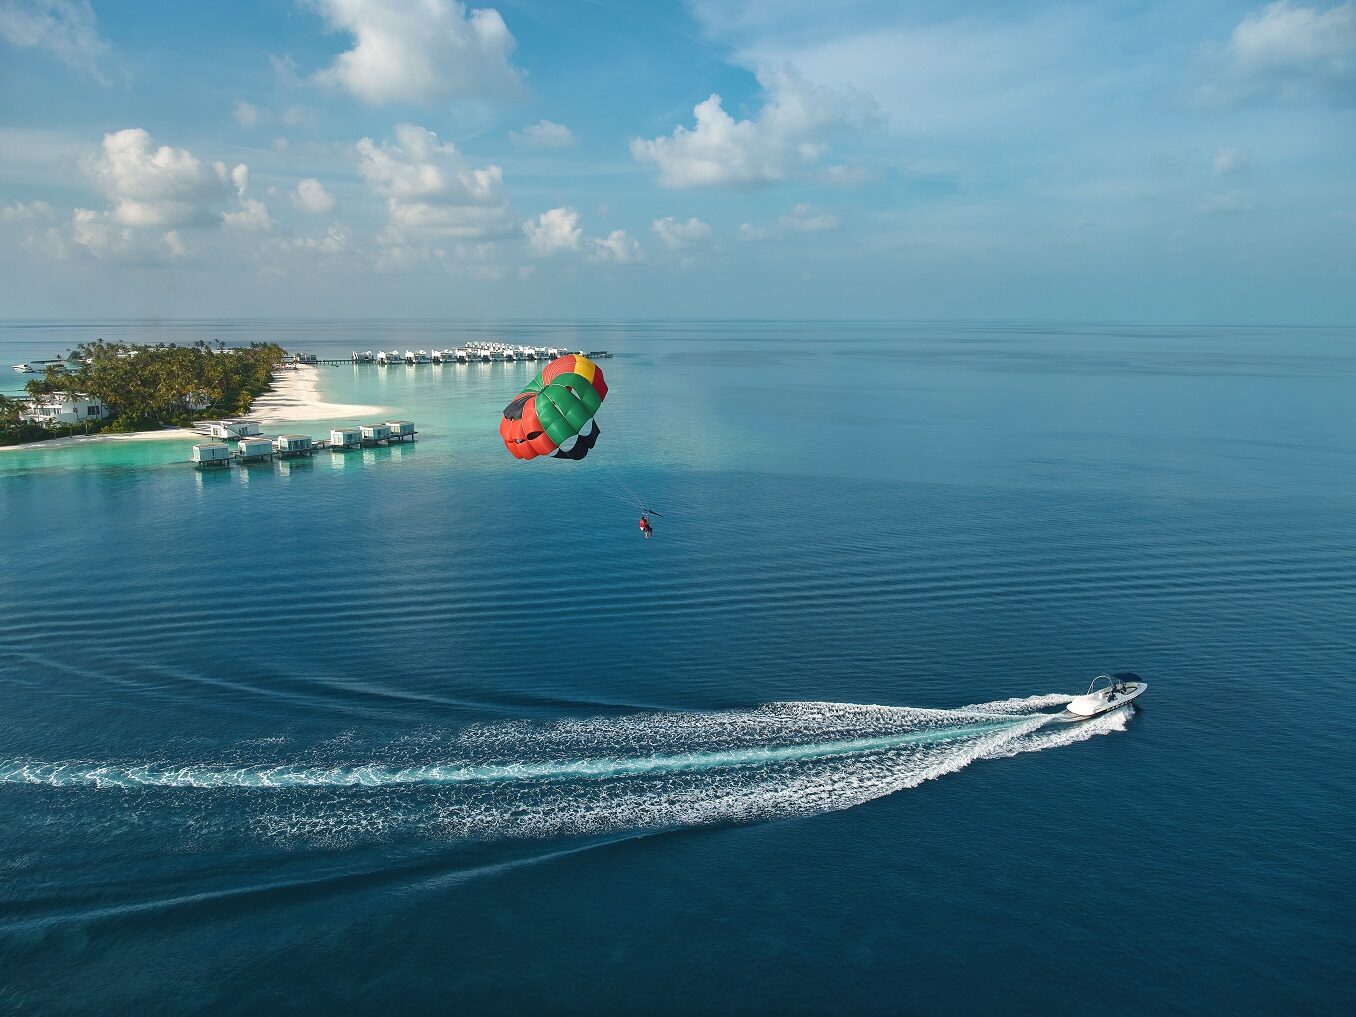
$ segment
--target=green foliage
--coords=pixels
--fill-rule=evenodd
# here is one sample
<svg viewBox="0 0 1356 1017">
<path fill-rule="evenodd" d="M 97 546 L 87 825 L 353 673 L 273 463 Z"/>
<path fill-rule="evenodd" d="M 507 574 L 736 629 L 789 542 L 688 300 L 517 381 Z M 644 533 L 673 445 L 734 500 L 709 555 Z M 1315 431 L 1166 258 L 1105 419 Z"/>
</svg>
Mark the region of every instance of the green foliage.
<svg viewBox="0 0 1356 1017">
<path fill-rule="evenodd" d="M 253 343 L 246 349 L 213 351 L 204 341 L 190 346 L 96 342 L 79 345 L 71 354 L 70 369 L 50 368 L 43 377 L 30 380 L 24 388 L 34 397 L 58 393 L 87 393 L 102 400 L 113 415 L 102 423 L 102 429 L 127 432 L 188 423 L 195 418 L 247 413 L 254 399 L 270 387 L 273 372 L 286 356 L 283 348 L 273 343 Z M 87 424 L 50 428 L 18 422 L 21 402 L 0 398 L 0 445 L 50 438 L 63 433 L 89 433 Z"/>
</svg>

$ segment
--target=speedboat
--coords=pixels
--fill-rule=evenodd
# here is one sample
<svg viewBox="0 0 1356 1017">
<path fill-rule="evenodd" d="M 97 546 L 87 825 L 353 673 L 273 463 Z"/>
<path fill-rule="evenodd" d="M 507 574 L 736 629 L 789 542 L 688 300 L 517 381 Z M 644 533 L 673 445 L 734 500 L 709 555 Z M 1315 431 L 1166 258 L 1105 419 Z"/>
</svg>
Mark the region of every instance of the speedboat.
<svg viewBox="0 0 1356 1017">
<path fill-rule="evenodd" d="M 1075 697 L 1066 707 L 1066 713 L 1072 715 L 1071 719 L 1087 719 L 1120 708 L 1141 696 L 1147 690 L 1147 685 L 1138 675 L 1128 672 L 1123 672 L 1113 675 L 1100 675 L 1094 679 L 1085 695 Z"/>
</svg>

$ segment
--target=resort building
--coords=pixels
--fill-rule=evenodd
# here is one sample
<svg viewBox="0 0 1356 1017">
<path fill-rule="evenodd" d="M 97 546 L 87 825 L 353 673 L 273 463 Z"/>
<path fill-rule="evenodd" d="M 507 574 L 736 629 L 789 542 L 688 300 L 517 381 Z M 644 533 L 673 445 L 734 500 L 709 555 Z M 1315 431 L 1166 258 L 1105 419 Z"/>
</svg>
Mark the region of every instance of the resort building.
<svg viewBox="0 0 1356 1017">
<path fill-rule="evenodd" d="M 20 414 L 22 420 L 47 426 L 53 426 L 79 423 L 86 420 L 99 421 L 109 417 L 109 409 L 98 398 L 82 393 L 54 393 L 28 400 L 28 409 Z"/>
</svg>

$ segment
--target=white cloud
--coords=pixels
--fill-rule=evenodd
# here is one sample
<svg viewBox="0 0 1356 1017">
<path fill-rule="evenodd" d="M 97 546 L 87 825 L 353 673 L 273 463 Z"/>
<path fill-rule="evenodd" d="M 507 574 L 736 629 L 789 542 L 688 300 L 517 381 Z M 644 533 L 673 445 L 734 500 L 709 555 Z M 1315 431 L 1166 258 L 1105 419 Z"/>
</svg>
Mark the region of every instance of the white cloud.
<svg viewBox="0 0 1356 1017">
<path fill-rule="evenodd" d="M 246 127 L 254 126 L 260 120 L 260 114 L 258 108 L 242 99 L 234 104 L 232 115 L 237 124 Z"/>
<path fill-rule="evenodd" d="M 522 229 L 534 254 L 544 256 L 584 251 L 590 260 L 626 263 L 643 260 L 644 254 L 639 244 L 624 230 L 614 230 L 605 237 L 584 237 L 579 211 L 567 206 L 550 209 L 523 223 Z"/>
<path fill-rule="evenodd" d="M 428 230 L 468 240 L 510 235 L 516 228 L 510 216 L 499 165 L 470 168 L 452 143 L 439 144 L 436 134 L 416 125 L 402 124 L 395 128 L 395 141 L 377 145 L 368 137 L 358 142 L 359 171 L 373 191 L 387 199 L 389 221 L 398 227 Z"/>
<path fill-rule="evenodd" d="M 152 150 L 150 135 L 144 129 L 126 129 L 105 135 L 100 152 L 86 159 L 86 168 L 104 194 L 114 203 L 109 217 L 117 223 L 128 226 L 167 226 L 201 224 L 212 221 L 218 208 L 243 192 L 248 176 L 248 168 L 241 164 L 229 172 L 223 162 L 203 162 L 187 150 L 162 146 Z"/>
<path fill-rule="evenodd" d="M 1202 95 L 1207 99 L 1230 99 L 1268 93 L 1288 99 L 1321 94 L 1345 102 L 1356 101 L 1356 3 L 1347 2 L 1325 9 L 1278 0 L 1244 17 L 1234 29 L 1223 52 L 1225 79 L 1208 87 Z"/>
<path fill-rule="evenodd" d="M 805 203 L 795 205 L 792 212 L 779 218 L 779 224 L 782 229 L 795 232 L 807 233 L 837 230 L 841 228 L 841 219 L 836 215 L 825 212 Z"/>
<path fill-rule="evenodd" d="M 1246 154 L 1235 148 L 1221 147 L 1212 159 L 1211 170 L 1213 176 L 1225 176 L 1239 172 L 1247 166 L 1249 160 Z"/>
<path fill-rule="evenodd" d="M 336 223 L 328 228 L 324 235 L 281 238 L 269 241 L 271 249 L 278 251 L 287 251 L 313 253 L 333 257 L 346 252 L 350 248 L 351 238 L 349 230 L 341 224 Z"/>
<path fill-rule="evenodd" d="M 736 121 L 723 107 L 721 97 L 715 93 L 694 108 L 695 128 L 678 125 L 671 135 L 648 140 L 634 139 L 629 147 L 636 160 L 657 164 L 661 186 L 679 188 L 706 186 L 756 187 L 775 183 L 822 156 L 828 149 L 826 138 L 837 131 L 866 123 L 874 114 L 874 107 L 864 98 L 809 84 L 789 69 L 777 71 L 762 70 L 757 76 L 767 98 L 756 118 Z"/>
<path fill-rule="evenodd" d="M 551 209 L 524 223 L 523 228 L 533 252 L 540 255 L 546 255 L 580 250 L 582 238 L 579 213 L 571 207 L 560 207 Z"/>
<path fill-rule="evenodd" d="M 516 44 L 501 16 L 492 7 L 468 11 L 464 4 L 450 0 L 310 0 L 334 28 L 354 36 L 353 48 L 337 57 L 332 66 L 314 75 L 317 82 L 345 89 L 371 106 L 401 101 L 426 104 L 449 98 L 509 97 L 522 93 L 523 85 L 508 59 Z"/>
<path fill-rule="evenodd" d="M 99 61 L 109 51 L 109 45 L 97 32 L 95 15 L 88 0 L 1 0 L 0 5 L 0 37 L 15 46 L 46 49 L 72 68 L 90 73 L 104 84 L 109 83 L 99 69 Z"/>
<path fill-rule="evenodd" d="M 136 259 L 146 261 L 162 260 L 167 256 L 175 259 L 184 257 L 187 251 L 177 231 L 169 230 L 157 235 L 138 230 L 128 225 L 120 225 L 112 215 L 94 210 L 77 208 L 73 213 L 71 227 L 71 240 L 88 254 L 99 259 Z"/>
<path fill-rule="evenodd" d="M 42 201 L 23 202 L 17 201 L 0 207 L 0 223 L 24 223 L 54 219 L 54 213 L 50 205 Z"/>
<path fill-rule="evenodd" d="M 825 185 L 847 189 L 859 187 L 868 182 L 872 176 L 871 172 L 864 167 L 841 164 L 826 167 L 817 174 L 817 179 Z"/>
<path fill-rule="evenodd" d="M 308 213 L 321 215 L 333 212 L 337 206 L 337 201 L 326 189 L 320 181 L 314 178 L 307 178 L 300 181 L 292 195 L 292 201 L 296 207 Z"/>
<path fill-rule="evenodd" d="M 575 145 L 576 139 L 567 126 L 543 119 L 536 123 L 526 126 L 520 131 L 509 132 L 511 139 L 523 144 L 540 148 L 565 148 Z"/>
<path fill-rule="evenodd" d="M 748 223 L 741 224 L 738 233 L 739 239 L 746 241 L 767 241 L 781 239 L 792 233 L 813 233 L 838 230 L 842 227 L 841 219 L 836 215 L 817 208 L 807 203 L 799 203 L 788 213 L 781 216 L 773 227 L 763 227 Z"/>
<path fill-rule="evenodd" d="M 1198 207 L 1200 211 L 1207 214 L 1236 214 L 1252 211 L 1253 205 L 1250 195 L 1238 190 L 1207 195 Z"/>
<path fill-rule="evenodd" d="M 689 218 L 684 224 L 671 216 L 653 220 L 651 227 L 656 236 L 669 248 L 675 250 L 699 246 L 709 240 L 711 233 L 711 226 L 696 217 Z"/>
<path fill-rule="evenodd" d="M 629 263 L 643 260 L 643 252 L 639 244 L 624 230 L 619 229 L 611 232 L 604 238 L 589 238 L 588 243 L 590 260 Z"/>
<path fill-rule="evenodd" d="M 270 232 L 273 227 L 273 221 L 265 204 L 261 201 L 253 199 L 243 199 L 238 210 L 223 213 L 222 218 L 225 226 L 250 232 L 265 233 Z"/>
</svg>

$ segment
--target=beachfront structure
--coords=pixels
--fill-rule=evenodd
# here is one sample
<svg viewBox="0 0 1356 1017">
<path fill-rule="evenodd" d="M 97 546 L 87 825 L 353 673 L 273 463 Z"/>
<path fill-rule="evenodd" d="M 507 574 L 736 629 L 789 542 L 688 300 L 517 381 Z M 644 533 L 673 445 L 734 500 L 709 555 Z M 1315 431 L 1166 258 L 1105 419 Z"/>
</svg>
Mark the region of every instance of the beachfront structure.
<svg viewBox="0 0 1356 1017">
<path fill-rule="evenodd" d="M 363 438 L 363 433 L 361 427 L 344 427 L 331 429 L 329 440 L 331 448 L 339 448 L 343 449 L 356 447 L 361 445 Z"/>
<path fill-rule="evenodd" d="M 388 435 L 391 438 L 402 438 L 414 435 L 414 425 L 412 421 L 402 420 L 394 420 L 385 422 L 389 430 Z"/>
<path fill-rule="evenodd" d="M 361 435 L 361 440 L 365 443 L 390 440 L 390 426 L 385 423 L 362 425 L 360 429 Z"/>
<path fill-rule="evenodd" d="M 217 466 L 227 466 L 230 462 L 230 448 L 226 444 L 216 442 L 212 443 L 195 444 L 192 449 L 190 460 L 196 467 Z"/>
<path fill-rule="evenodd" d="M 269 437 L 255 437 L 238 439 L 237 446 L 239 455 L 242 460 L 249 460 L 271 458 L 274 452 L 273 442 Z"/>
<path fill-rule="evenodd" d="M 67 424 L 73 424 L 88 420 L 97 421 L 105 419 L 109 416 L 109 408 L 99 399 L 84 393 L 53 393 L 28 400 L 28 408 L 20 413 L 20 418 L 25 421 L 51 427 Z"/>
<path fill-rule="evenodd" d="M 261 428 L 258 421 L 245 419 L 223 419 L 217 420 L 195 422 L 195 426 L 200 430 L 205 430 L 211 437 L 226 440 L 232 440 L 261 435 Z"/>
<path fill-rule="evenodd" d="M 352 358 L 352 362 L 357 363 L 372 363 L 375 359 L 373 352 L 370 350 L 366 351 L 351 351 Z"/>
<path fill-rule="evenodd" d="M 273 441 L 275 452 L 281 455 L 289 455 L 309 453 L 313 450 L 311 437 L 306 435 L 291 434 L 277 436 Z"/>
</svg>

